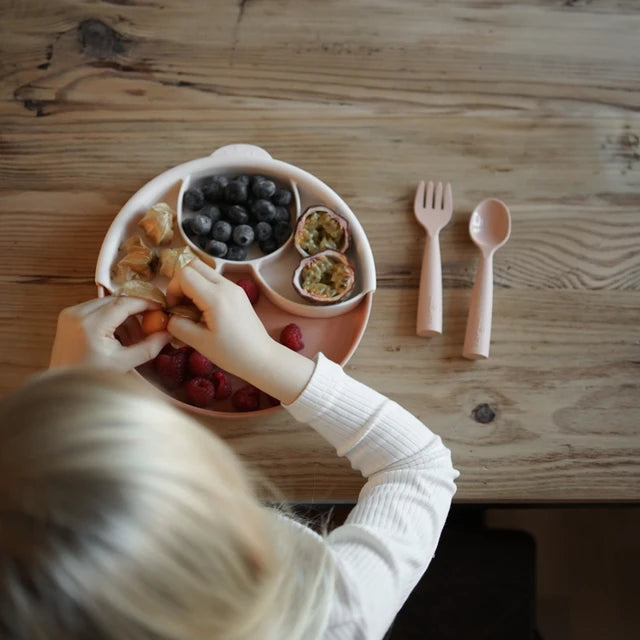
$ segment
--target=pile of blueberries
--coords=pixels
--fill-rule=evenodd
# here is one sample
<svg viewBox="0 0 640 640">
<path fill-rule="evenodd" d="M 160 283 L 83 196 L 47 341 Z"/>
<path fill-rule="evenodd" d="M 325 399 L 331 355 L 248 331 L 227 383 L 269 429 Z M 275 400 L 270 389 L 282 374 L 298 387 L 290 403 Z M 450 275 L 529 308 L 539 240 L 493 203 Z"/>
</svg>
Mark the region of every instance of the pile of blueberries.
<svg viewBox="0 0 640 640">
<path fill-rule="evenodd" d="M 270 254 L 287 241 L 292 231 L 289 207 L 292 200 L 292 191 L 277 186 L 274 180 L 260 175 L 239 175 L 232 178 L 213 176 L 206 178 L 197 186 L 186 190 L 183 199 L 183 209 L 192 213 L 183 216 L 182 227 L 188 238 L 212 256 L 229 260 L 240 261 L 247 259 L 249 246 L 256 241 L 264 254 Z"/>
</svg>

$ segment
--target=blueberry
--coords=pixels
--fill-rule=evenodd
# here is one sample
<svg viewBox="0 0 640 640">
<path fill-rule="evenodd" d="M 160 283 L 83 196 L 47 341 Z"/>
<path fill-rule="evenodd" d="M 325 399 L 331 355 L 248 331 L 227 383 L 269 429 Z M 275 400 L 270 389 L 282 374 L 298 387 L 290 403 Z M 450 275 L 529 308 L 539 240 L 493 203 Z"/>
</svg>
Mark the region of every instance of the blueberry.
<svg viewBox="0 0 640 640">
<path fill-rule="evenodd" d="M 269 222 L 274 221 L 276 209 L 272 203 L 265 199 L 259 199 L 252 203 L 251 208 L 253 215 L 258 222 L 264 221 Z"/>
<path fill-rule="evenodd" d="M 210 233 L 212 226 L 212 221 L 210 217 L 206 214 L 200 213 L 192 217 L 190 221 L 191 231 L 196 235 L 206 235 Z"/>
<path fill-rule="evenodd" d="M 210 240 L 206 246 L 206 252 L 213 256 L 222 258 L 226 256 L 228 252 L 228 248 L 225 243 L 217 240 Z"/>
<path fill-rule="evenodd" d="M 274 235 L 276 242 L 280 245 L 284 243 L 288 239 L 291 234 L 291 226 L 287 223 L 281 222 L 277 222 L 274 227 Z"/>
<path fill-rule="evenodd" d="M 274 237 L 269 238 L 269 239 L 259 242 L 259 246 L 262 252 L 266 254 L 272 253 L 274 251 L 279 247 Z"/>
<path fill-rule="evenodd" d="M 255 235 L 256 239 L 260 242 L 267 240 L 273 236 L 273 230 L 272 226 L 268 223 L 263 221 L 258 223 L 254 228 Z"/>
<path fill-rule="evenodd" d="M 208 235 L 203 235 L 192 239 L 199 247 L 206 251 L 207 246 L 211 239 Z"/>
<path fill-rule="evenodd" d="M 191 237 L 193 234 L 191 230 L 191 219 L 189 218 L 183 218 L 181 225 L 183 231 L 187 236 Z"/>
<path fill-rule="evenodd" d="M 255 184 L 267 179 L 265 176 L 261 175 L 255 175 L 251 177 L 251 186 L 252 190 Z"/>
<path fill-rule="evenodd" d="M 235 245 L 230 245 L 226 257 L 227 259 L 232 260 L 239 261 L 244 260 L 247 256 L 247 251 L 246 247 Z"/>
<path fill-rule="evenodd" d="M 234 180 L 227 185 L 225 189 L 225 198 L 228 203 L 233 204 L 239 204 L 247 202 L 248 190 L 247 185 Z"/>
<path fill-rule="evenodd" d="M 214 224 L 211 233 L 211 237 L 215 240 L 222 242 L 227 242 L 230 238 L 233 230 L 231 225 L 228 221 L 220 220 Z"/>
<path fill-rule="evenodd" d="M 205 199 L 212 203 L 216 202 L 224 197 L 224 190 L 228 183 L 227 177 L 221 176 L 213 176 L 205 181 L 203 185 L 202 190 Z"/>
<path fill-rule="evenodd" d="M 274 182 L 267 179 L 266 179 L 252 183 L 252 193 L 256 198 L 267 199 L 272 197 L 276 191 L 276 186 Z"/>
<path fill-rule="evenodd" d="M 282 206 L 276 206 L 274 222 L 290 222 L 290 215 L 289 211 L 286 207 Z"/>
<path fill-rule="evenodd" d="M 291 202 L 292 198 L 292 194 L 289 190 L 281 188 L 277 188 L 270 201 L 277 206 L 288 206 Z"/>
<path fill-rule="evenodd" d="M 230 222 L 235 225 L 239 225 L 246 224 L 249 219 L 249 215 L 247 211 L 244 206 L 238 205 L 231 205 L 226 212 L 226 216 L 229 221 Z"/>
<path fill-rule="evenodd" d="M 239 182 L 247 186 L 249 186 L 250 182 L 250 176 L 244 174 L 238 176 L 234 178 L 234 182 L 235 181 Z"/>
<path fill-rule="evenodd" d="M 219 220 L 222 216 L 220 208 L 218 206 L 210 205 L 205 207 L 202 212 L 204 214 L 208 216 L 211 220 L 213 224 Z"/>
<path fill-rule="evenodd" d="M 246 224 L 241 224 L 236 226 L 233 232 L 233 239 L 236 244 L 242 246 L 240 247 L 245 247 L 249 245 L 253 242 L 255 237 L 252 227 Z"/>
<path fill-rule="evenodd" d="M 203 194 L 201 190 L 195 187 L 193 187 L 186 191 L 183 197 L 183 205 L 187 208 L 193 211 L 196 211 L 201 209 L 204 203 L 204 198 Z"/>
</svg>

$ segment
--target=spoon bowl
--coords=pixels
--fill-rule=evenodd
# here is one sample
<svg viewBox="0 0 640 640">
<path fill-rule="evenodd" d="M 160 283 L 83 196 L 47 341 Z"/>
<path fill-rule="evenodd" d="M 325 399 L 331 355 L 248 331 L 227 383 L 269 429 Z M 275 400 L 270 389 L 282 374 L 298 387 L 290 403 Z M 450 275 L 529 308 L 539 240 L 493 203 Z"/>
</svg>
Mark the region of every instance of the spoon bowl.
<svg viewBox="0 0 640 640">
<path fill-rule="evenodd" d="M 491 337 L 493 286 L 493 255 L 497 249 L 505 244 L 510 236 L 511 222 L 509 210 L 502 201 L 495 199 L 487 199 L 478 204 L 471 216 L 469 226 L 469 233 L 475 244 L 480 248 L 481 256 L 472 293 L 462 357 L 469 359 L 482 359 L 488 357 Z"/>
<path fill-rule="evenodd" d="M 473 241 L 484 253 L 488 251 L 492 253 L 507 242 L 510 235 L 511 225 L 510 213 L 507 207 L 502 201 L 495 199 L 486 199 L 477 205 L 471 216 L 469 226 L 469 232 Z"/>
</svg>

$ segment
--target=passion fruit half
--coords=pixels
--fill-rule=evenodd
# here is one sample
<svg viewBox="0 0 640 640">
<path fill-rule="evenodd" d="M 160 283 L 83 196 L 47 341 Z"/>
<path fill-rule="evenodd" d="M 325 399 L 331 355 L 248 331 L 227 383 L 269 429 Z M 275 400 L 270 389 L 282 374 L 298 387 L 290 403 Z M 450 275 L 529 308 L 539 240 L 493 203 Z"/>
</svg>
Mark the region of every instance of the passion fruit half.
<svg viewBox="0 0 640 640">
<path fill-rule="evenodd" d="M 331 304 L 339 302 L 345 299 L 353 289 L 355 282 L 355 270 L 349 263 L 345 255 L 332 249 L 328 249 L 302 259 L 293 275 L 293 285 L 299 295 L 305 299 L 318 304 Z"/>
<path fill-rule="evenodd" d="M 332 210 L 325 206 L 313 206 L 308 208 L 298 221 L 294 237 L 294 242 L 297 249 L 302 256 L 310 256 L 326 250 L 332 250 L 344 253 L 348 248 L 350 239 L 347 221 Z"/>
</svg>

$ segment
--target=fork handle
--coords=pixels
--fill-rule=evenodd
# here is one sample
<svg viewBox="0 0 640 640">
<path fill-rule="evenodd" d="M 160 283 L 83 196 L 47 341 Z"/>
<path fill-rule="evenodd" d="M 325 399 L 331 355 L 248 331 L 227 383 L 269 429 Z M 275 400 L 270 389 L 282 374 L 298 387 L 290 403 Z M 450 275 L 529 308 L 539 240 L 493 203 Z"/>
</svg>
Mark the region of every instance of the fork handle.
<svg viewBox="0 0 640 640">
<path fill-rule="evenodd" d="M 439 241 L 439 233 L 427 234 L 424 249 L 421 272 L 418 304 L 416 330 L 417 336 L 428 337 L 435 336 L 442 333 L 442 288 L 441 259 Z"/>
</svg>

